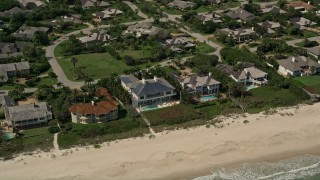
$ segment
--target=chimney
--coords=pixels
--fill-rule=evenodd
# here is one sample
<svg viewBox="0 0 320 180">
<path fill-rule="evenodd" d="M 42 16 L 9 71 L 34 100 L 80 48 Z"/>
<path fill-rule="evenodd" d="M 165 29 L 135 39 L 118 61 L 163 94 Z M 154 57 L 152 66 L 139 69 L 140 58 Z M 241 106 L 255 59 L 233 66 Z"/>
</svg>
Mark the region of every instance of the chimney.
<svg viewBox="0 0 320 180">
<path fill-rule="evenodd" d="M 242 14 L 243 12 L 241 9 L 240 13 Z"/>
<path fill-rule="evenodd" d="M 308 1 L 309 6 L 310 5 L 310 1 Z"/>
<path fill-rule="evenodd" d="M 157 77 L 155 75 L 154 77 L 154 81 L 157 81 Z"/>
<path fill-rule="evenodd" d="M 93 101 L 91 101 L 92 106 L 96 105 L 95 104 L 95 102 Z"/>
<path fill-rule="evenodd" d="M 210 76 L 211 78 L 212 74 L 210 71 L 208 76 Z"/>
<path fill-rule="evenodd" d="M 142 83 L 145 84 L 145 78 L 142 78 Z"/>
<path fill-rule="evenodd" d="M 253 30 L 251 31 L 254 31 L 254 27 L 250 28 Z"/>
<path fill-rule="evenodd" d="M 292 62 L 296 62 L 295 59 L 295 57 L 292 57 Z"/>
</svg>

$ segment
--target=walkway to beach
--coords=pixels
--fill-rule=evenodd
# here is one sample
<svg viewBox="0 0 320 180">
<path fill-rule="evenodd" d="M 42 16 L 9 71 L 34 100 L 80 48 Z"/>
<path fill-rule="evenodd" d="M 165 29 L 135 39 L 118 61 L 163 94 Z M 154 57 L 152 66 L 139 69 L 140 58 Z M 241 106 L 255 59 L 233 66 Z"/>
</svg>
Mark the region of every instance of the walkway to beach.
<svg viewBox="0 0 320 180">
<path fill-rule="evenodd" d="M 53 144 L 54 146 L 54 152 L 59 152 L 60 150 L 58 142 L 58 134 L 60 133 L 55 133 L 54 136 Z"/>
<path fill-rule="evenodd" d="M 149 128 L 149 130 L 152 136 L 153 134 L 155 136 L 156 133 L 155 132 L 151 127 L 151 123 L 149 121 L 142 113 L 143 112 L 141 112 L 138 110 L 137 110 L 140 114 L 143 120 L 145 121 Z"/>
</svg>

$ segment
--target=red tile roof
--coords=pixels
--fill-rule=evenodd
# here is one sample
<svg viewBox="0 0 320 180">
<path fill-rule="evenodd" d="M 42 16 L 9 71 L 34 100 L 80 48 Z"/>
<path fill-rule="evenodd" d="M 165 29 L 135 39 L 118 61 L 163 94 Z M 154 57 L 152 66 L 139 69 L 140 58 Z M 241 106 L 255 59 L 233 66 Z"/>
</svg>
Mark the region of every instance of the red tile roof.
<svg viewBox="0 0 320 180">
<path fill-rule="evenodd" d="M 106 88 L 99 88 L 98 90 L 97 88 L 96 96 L 99 97 L 104 97 L 108 100 L 98 102 L 93 105 L 91 104 L 93 103 L 78 103 L 74 105 L 69 108 L 69 111 L 73 113 L 86 114 L 90 114 L 101 115 L 110 113 L 110 112 L 118 109 L 118 106 L 119 104 L 112 96 L 108 91 Z"/>
</svg>

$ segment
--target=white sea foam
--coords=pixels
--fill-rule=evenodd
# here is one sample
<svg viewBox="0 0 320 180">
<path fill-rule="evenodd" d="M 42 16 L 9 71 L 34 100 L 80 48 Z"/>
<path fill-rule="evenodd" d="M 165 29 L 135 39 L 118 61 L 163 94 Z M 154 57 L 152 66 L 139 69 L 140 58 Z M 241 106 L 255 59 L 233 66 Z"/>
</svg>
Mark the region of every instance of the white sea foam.
<svg viewBox="0 0 320 180">
<path fill-rule="evenodd" d="M 222 168 L 216 169 L 212 171 L 212 175 L 195 178 L 194 180 L 285 180 L 290 180 L 303 178 L 308 176 L 312 176 L 320 173 L 320 157 L 308 155 L 304 155 L 306 156 L 301 156 L 286 160 L 281 161 L 276 163 L 266 163 L 268 162 L 256 163 L 250 164 L 246 163 L 236 167 L 226 169 Z"/>
</svg>

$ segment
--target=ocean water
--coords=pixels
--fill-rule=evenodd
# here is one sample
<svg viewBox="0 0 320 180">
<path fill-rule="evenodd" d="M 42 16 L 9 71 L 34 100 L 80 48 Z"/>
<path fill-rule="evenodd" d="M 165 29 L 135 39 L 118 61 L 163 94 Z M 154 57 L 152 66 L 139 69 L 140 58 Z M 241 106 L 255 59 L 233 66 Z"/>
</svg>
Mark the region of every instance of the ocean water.
<svg viewBox="0 0 320 180">
<path fill-rule="evenodd" d="M 259 163 L 253 163 L 249 164 L 247 163 L 231 168 L 220 168 L 211 170 L 212 175 L 204 176 L 193 179 L 196 180 L 320 180 L 320 156 L 303 155 L 305 156 L 300 156 L 274 163 L 263 162 Z"/>
</svg>

